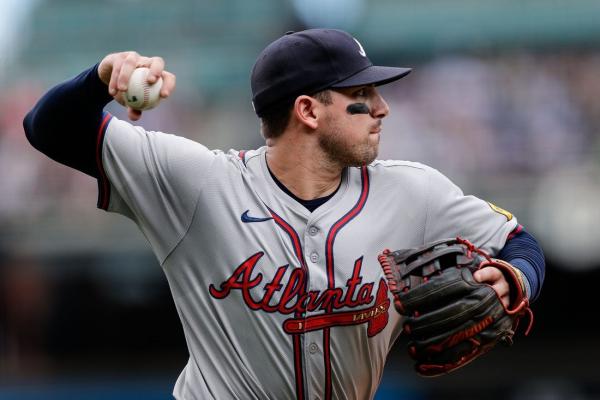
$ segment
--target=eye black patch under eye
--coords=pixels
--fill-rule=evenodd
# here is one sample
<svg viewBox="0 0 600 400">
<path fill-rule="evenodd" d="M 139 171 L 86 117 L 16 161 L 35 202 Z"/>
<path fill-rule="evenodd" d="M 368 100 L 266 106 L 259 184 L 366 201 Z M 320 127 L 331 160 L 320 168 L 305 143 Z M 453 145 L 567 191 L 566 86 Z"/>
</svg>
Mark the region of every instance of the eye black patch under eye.
<svg viewBox="0 0 600 400">
<path fill-rule="evenodd" d="M 368 106 L 364 103 L 354 103 L 347 106 L 347 112 L 352 115 L 359 114 L 370 114 L 370 110 Z"/>
</svg>

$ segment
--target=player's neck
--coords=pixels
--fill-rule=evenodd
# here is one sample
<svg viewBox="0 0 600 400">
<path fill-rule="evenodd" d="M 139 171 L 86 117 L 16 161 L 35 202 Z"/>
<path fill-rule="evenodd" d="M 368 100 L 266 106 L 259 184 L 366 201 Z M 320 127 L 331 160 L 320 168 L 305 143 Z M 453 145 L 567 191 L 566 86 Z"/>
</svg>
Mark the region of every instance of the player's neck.
<svg viewBox="0 0 600 400">
<path fill-rule="evenodd" d="M 335 191 L 339 185 L 343 168 L 328 162 L 320 153 L 305 143 L 292 145 L 291 143 L 279 140 L 275 143 L 268 142 L 267 155 L 267 162 L 270 170 L 284 186 L 300 199 L 309 200 L 327 196 Z"/>
</svg>

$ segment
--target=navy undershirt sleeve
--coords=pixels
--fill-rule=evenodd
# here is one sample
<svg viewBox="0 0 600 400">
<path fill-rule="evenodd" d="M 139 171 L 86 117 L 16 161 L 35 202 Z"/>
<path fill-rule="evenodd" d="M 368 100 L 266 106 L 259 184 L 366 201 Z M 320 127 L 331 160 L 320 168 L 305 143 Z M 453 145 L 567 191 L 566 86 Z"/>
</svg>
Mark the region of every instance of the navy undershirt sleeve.
<svg viewBox="0 0 600 400">
<path fill-rule="evenodd" d="M 545 275 L 545 258 L 542 250 L 535 238 L 525 230 L 521 230 L 508 240 L 496 258 L 501 259 L 510 263 L 521 271 L 525 276 L 529 284 L 531 292 L 530 299 L 532 302 L 539 296 Z"/>
<path fill-rule="evenodd" d="M 96 160 L 97 132 L 102 120 L 103 109 L 113 98 L 108 93 L 108 88 L 100 79 L 97 72 L 98 64 L 75 77 L 52 88 L 43 96 L 26 116 L 23 122 L 25 133 L 32 146 L 52 159 L 96 178 L 101 177 Z"/>
</svg>

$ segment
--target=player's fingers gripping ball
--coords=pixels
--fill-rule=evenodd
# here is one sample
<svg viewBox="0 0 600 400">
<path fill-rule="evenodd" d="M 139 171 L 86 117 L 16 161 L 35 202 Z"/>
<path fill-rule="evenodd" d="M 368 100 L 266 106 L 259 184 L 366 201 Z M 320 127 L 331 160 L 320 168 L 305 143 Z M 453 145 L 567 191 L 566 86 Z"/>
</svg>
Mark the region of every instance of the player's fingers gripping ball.
<svg viewBox="0 0 600 400">
<path fill-rule="evenodd" d="M 526 333 L 530 330 L 533 318 L 520 276 L 509 263 L 492 258 L 469 242 L 460 238 L 436 241 L 419 248 L 391 252 L 387 250 L 378 256 L 387 279 L 390 291 L 394 294 L 396 311 L 406 316 L 404 332 L 408 337 L 409 354 L 416 362 L 415 367 L 418 373 L 424 376 L 436 376 L 453 371 L 492 349 L 499 342 L 510 346 L 520 318 L 527 314 L 531 317 Z M 511 287 L 510 306 L 505 308 L 492 286 L 477 282 L 472 275 L 475 270 L 492 265 L 501 270 Z"/>
<path fill-rule="evenodd" d="M 135 68 L 129 80 L 127 91 L 124 93 L 123 97 L 125 105 L 140 111 L 152 109 L 157 106 L 160 100 L 160 92 L 163 82 L 162 78 L 158 78 L 155 83 L 151 84 L 147 81 L 147 77 L 150 70 L 145 67 Z"/>
</svg>

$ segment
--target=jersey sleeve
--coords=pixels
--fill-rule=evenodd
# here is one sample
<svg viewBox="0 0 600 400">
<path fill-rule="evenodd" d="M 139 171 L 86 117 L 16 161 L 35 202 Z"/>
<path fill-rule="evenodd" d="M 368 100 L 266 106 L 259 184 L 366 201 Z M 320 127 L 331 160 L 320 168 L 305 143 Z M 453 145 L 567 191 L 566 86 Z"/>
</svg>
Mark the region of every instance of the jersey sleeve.
<svg viewBox="0 0 600 400">
<path fill-rule="evenodd" d="M 516 218 L 510 213 L 488 202 L 471 195 L 464 195 L 462 190 L 441 173 L 434 169 L 428 169 L 428 182 L 427 211 L 425 231 L 425 243 L 441 239 L 459 236 L 468 240 L 493 256 L 497 254 L 505 244 L 508 236 L 518 225 Z"/>
<path fill-rule="evenodd" d="M 99 181 L 99 207 L 131 218 L 139 227 L 151 245 L 161 264 L 185 234 L 191 222 L 199 195 L 203 187 L 202 183 L 216 157 L 215 153 L 198 143 L 185 138 L 160 132 L 151 132 L 106 114 L 99 136 L 99 151 L 98 158 L 101 162 L 101 177 Z"/>
</svg>

